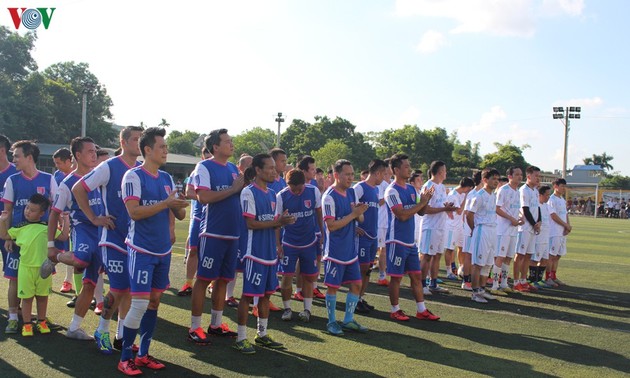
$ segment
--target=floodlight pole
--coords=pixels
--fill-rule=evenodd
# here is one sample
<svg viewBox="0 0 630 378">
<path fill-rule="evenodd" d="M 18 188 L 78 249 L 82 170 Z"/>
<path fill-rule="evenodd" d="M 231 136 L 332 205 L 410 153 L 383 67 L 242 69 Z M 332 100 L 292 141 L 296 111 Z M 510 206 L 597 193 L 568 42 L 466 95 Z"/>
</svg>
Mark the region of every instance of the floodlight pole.
<svg viewBox="0 0 630 378">
<path fill-rule="evenodd" d="M 568 148 L 568 136 L 570 127 L 569 114 L 569 107 L 566 107 L 565 115 L 564 130 L 564 145 L 563 164 L 562 178 L 566 179 L 567 170 Z"/>
<path fill-rule="evenodd" d="M 553 107 L 553 119 L 560 119 L 564 126 L 564 143 L 563 160 L 562 175 L 566 180 L 567 171 L 568 149 L 568 136 L 570 128 L 570 119 L 573 118 L 580 119 L 581 107 L 563 107 Z"/>
<path fill-rule="evenodd" d="M 88 89 L 84 88 L 82 92 L 82 114 L 81 133 L 81 137 L 85 137 L 86 135 L 87 111 L 87 97 Z"/>
<path fill-rule="evenodd" d="M 278 124 L 278 128 L 276 142 L 276 147 L 280 148 L 280 143 L 281 127 L 281 123 L 284 122 L 284 118 L 282 118 L 282 112 L 278 112 L 277 114 L 277 118 L 275 120 Z"/>
</svg>

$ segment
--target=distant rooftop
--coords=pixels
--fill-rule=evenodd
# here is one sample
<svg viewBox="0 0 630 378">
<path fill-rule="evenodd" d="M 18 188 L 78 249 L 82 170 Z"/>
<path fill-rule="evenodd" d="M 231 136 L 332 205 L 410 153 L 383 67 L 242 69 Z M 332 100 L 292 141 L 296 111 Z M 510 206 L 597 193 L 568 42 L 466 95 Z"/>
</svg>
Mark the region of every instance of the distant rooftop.
<svg viewBox="0 0 630 378">
<path fill-rule="evenodd" d="M 603 171 L 602 167 L 600 165 L 590 164 L 588 165 L 575 165 L 573 169 L 575 171 Z"/>
</svg>

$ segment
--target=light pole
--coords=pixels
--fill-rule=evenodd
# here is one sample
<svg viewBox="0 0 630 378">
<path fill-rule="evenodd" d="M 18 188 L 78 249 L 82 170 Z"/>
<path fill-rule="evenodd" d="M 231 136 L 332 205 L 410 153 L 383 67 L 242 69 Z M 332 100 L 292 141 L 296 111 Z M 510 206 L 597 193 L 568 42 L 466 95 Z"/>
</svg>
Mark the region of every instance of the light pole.
<svg viewBox="0 0 630 378">
<path fill-rule="evenodd" d="M 565 128 L 564 139 L 563 166 L 562 176 L 566 179 L 567 167 L 567 159 L 568 139 L 568 135 L 570 128 L 570 119 L 581 119 L 581 107 L 553 107 L 553 119 L 560 119 L 563 124 Z"/>
<path fill-rule="evenodd" d="M 276 141 L 276 147 L 280 147 L 280 141 L 281 127 L 281 123 L 285 121 L 283 117 L 282 119 L 282 112 L 278 112 L 277 114 L 277 118 L 275 120 L 278 124 L 277 138 Z"/>
<path fill-rule="evenodd" d="M 87 98 L 88 88 L 84 86 L 82 93 L 82 112 L 81 133 L 81 137 L 85 137 L 86 136 L 87 108 Z"/>
<path fill-rule="evenodd" d="M 81 132 L 81 136 L 84 137 L 86 136 L 87 112 L 87 95 L 94 90 L 95 86 L 94 84 L 88 82 L 84 84 L 82 92 L 82 113 Z"/>
</svg>

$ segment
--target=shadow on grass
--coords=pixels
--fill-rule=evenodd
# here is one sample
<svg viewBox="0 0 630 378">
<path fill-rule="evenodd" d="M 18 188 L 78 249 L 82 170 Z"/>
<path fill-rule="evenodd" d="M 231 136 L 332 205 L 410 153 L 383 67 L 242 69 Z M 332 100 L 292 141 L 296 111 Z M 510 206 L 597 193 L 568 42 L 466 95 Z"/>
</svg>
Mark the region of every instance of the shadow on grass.
<svg viewBox="0 0 630 378">
<path fill-rule="evenodd" d="M 379 375 L 366 371 L 347 369 L 342 366 L 333 364 L 317 358 L 292 353 L 290 349 L 280 350 L 272 350 L 256 346 L 256 354 L 246 356 L 233 349 L 234 338 L 212 338 L 212 344 L 207 346 L 199 346 L 186 341 L 185 337 L 189 327 L 159 318 L 156 332 L 154 338 L 177 348 L 191 353 L 193 358 L 218 368 L 225 369 L 231 372 L 247 375 L 261 376 L 293 376 L 297 374 L 305 376 L 327 376 L 333 373 L 337 376 L 350 377 L 380 377 Z M 250 316 L 248 320 L 249 341 L 253 341 L 253 335 L 252 329 L 256 329 L 256 318 Z M 286 332 L 286 328 L 273 328 L 280 325 L 272 319 L 270 332 L 271 336 L 275 331 Z M 172 333 L 182 334 L 181 341 L 173 341 Z M 310 338 L 303 339 L 309 342 L 323 340 L 315 338 L 311 333 Z M 298 336 L 303 337 L 305 333 L 294 330 Z M 162 332 L 168 329 L 168 333 Z M 188 374 L 182 371 L 181 374 Z M 171 365 L 169 364 L 169 374 Z"/>
<path fill-rule="evenodd" d="M 440 303 L 467 308 L 471 308 L 510 312 L 535 318 L 550 320 L 559 320 L 614 330 L 630 331 L 630 323 L 626 322 L 599 318 L 596 314 L 626 318 L 630 315 L 629 311 L 604 308 L 593 305 L 576 303 L 565 301 L 570 299 L 574 292 L 568 292 L 556 289 L 548 289 L 535 293 L 517 293 L 511 294 L 507 297 L 499 297 L 499 301 L 491 301 L 487 304 L 478 304 L 470 301 L 470 292 L 464 291 L 453 285 L 442 285 L 452 290 L 450 294 L 437 294 L 427 298 L 429 307 L 434 303 Z M 368 294 L 373 293 L 388 296 L 386 288 L 375 287 L 371 285 L 368 290 Z M 401 286 L 400 297 L 409 299 L 413 297 L 410 289 L 406 286 Z M 567 308 L 573 310 L 592 312 L 593 316 L 567 311 Z M 609 295 L 615 294 L 620 298 L 629 297 L 623 293 L 605 292 Z M 590 290 L 576 287 L 575 291 L 581 294 Z M 554 296 L 558 297 L 561 301 L 553 300 Z"/>
</svg>

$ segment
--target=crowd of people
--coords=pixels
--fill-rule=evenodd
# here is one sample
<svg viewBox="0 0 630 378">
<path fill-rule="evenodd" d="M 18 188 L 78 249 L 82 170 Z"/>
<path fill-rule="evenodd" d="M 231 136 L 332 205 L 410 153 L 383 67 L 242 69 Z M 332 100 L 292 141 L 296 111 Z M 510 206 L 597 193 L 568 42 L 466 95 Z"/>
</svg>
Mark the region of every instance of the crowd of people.
<svg viewBox="0 0 630 378">
<path fill-rule="evenodd" d="M 121 132 L 118 155 L 110 158 L 89 136 L 72 139 L 69 150 L 56 152 L 54 158 L 59 171 L 52 175 L 36 169 L 40 148 L 32 141 L 11 142 L 0 134 L 0 185 L 3 189 L 0 228 L 5 277 L 9 279 L 7 333 L 19 333 L 18 309 L 22 305 L 22 336 L 51 332 L 45 309 L 52 284 L 51 274 L 61 268 L 66 276 L 60 291 L 79 293 L 68 305 L 75 308 L 65 337 L 94 342 L 103 355 L 121 351 L 117 370 L 128 376 L 142 375 L 141 367 L 158 370 L 166 366 L 149 353 L 162 293 L 168 288 L 172 246 L 175 240 L 175 221 L 185 219 L 187 207 L 191 206 L 186 255 L 186 281 L 177 294 L 191 297 L 189 340 L 200 345 L 210 344 L 212 337 L 235 337 L 234 349 L 244 354 L 256 353 L 255 346 L 277 349 L 285 347 L 268 333 L 270 311 L 280 311 L 282 321 L 293 321 L 292 301 L 303 302 L 296 319 L 309 323 L 314 297 L 326 302 L 328 333 L 341 336 L 346 332 L 369 332 L 353 315 L 374 310 L 365 298 L 372 270 L 378 270 L 377 285 L 388 287 L 392 321 L 439 320 L 427 307 L 424 297 L 450 292 L 438 277 L 443 254 L 448 280 L 461 280 L 461 288 L 471 292 L 471 300 L 482 304 L 517 291 L 528 292 L 564 284 L 557 277 L 558 263 L 566 251 L 566 236 L 572 231 L 564 198 L 566 182 L 558 178 L 550 186 L 540 185 L 540 170 L 535 167 L 511 167 L 503 179 L 497 169 L 487 168 L 461 180 L 451 191 L 446 188 L 447 166 L 439 160 L 431 162 L 426 183 L 422 172 L 414 169 L 408 156 L 400 152 L 385 160 L 373 159 L 355 184 L 355 168 L 350 160 L 339 160 L 325 173 L 311 156 L 303 156 L 294 167 L 289 166 L 287 153 L 278 147 L 265 154 L 240 156 L 237 165 L 230 162 L 235 148 L 227 129 L 213 130 L 206 138 L 199 163 L 183 185 L 159 168 L 166 163 L 168 153 L 164 128 L 125 127 Z M 415 310 L 400 307 L 400 287 L 403 276 L 409 276 Z M 91 335 L 81 325 L 91 305 L 99 316 L 98 328 Z M 225 305 L 239 309 L 236 331 L 222 320 Z M 346 286 L 345 309 L 339 322 L 336 307 L 340 286 Z M 250 311 L 258 320 L 253 344 L 247 337 L 247 321 Z M 203 327 L 203 307 L 209 290 L 212 302 L 209 326 Z M 280 289 L 283 307 L 276 307 L 269 298 Z M 240 301 L 234 293 L 238 272 L 242 278 Z M 113 314 L 118 313 L 115 337 L 109 336 Z M 107 275 L 110 290 L 104 295 L 103 274 Z M 30 319 L 35 298 L 37 319 Z M 513 260 L 512 286 L 507 278 Z M 327 291 L 319 291 L 320 278 Z"/>
</svg>

